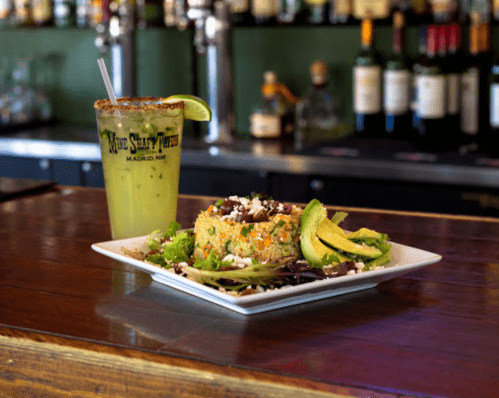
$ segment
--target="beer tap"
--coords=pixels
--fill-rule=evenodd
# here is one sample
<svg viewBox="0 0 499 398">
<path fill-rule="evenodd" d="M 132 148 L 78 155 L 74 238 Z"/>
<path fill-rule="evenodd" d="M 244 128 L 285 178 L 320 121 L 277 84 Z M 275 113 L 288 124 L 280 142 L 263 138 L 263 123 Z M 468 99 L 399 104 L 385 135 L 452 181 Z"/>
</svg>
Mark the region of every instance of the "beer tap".
<svg viewBox="0 0 499 398">
<path fill-rule="evenodd" d="M 95 44 L 103 56 L 108 53 L 109 48 L 111 53 L 111 78 L 116 97 L 136 97 L 135 53 L 134 20 L 134 6 L 130 0 L 123 0 L 118 3 L 115 1 L 111 2 L 110 7 L 111 14 L 109 18 L 105 18 L 96 26 L 97 36 L 95 40 Z"/>
<path fill-rule="evenodd" d="M 187 0 L 187 19 L 195 22 L 194 43 L 197 53 L 206 57 L 207 67 L 208 103 L 212 111 L 212 119 L 208 125 L 208 133 L 204 141 L 211 143 L 227 144 L 233 141 L 234 120 L 233 103 L 232 69 L 230 55 L 230 24 L 229 5 L 227 0 L 217 0 L 213 2 L 209 0 Z"/>
</svg>

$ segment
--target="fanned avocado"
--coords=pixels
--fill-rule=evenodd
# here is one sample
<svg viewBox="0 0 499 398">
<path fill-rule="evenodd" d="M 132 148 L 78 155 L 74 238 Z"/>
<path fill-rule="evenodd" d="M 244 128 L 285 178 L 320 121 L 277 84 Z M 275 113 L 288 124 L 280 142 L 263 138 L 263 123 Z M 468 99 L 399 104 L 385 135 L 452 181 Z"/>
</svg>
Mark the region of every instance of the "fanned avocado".
<svg viewBox="0 0 499 398">
<path fill-rule="evenodd" d="M 350 259 L 343 255 L 323 244 L 316 235 L 316 230 L 319 224 L 325 219 L 327 220 L 327 211 L 317 199 L 313 199 L 305 208 L 301 218 L 301 225 L 300 244 L 302 253 L 306 261 L 312 264 L 320 263 L 324 256 L 334 255 L 338 257 L 341 262 Z"/>
<path fill-rule="evenodd" d="M 360 228 L 360 229 L 354 232 L 352 232 L 346 235 L 347 238 L 352 240 L 363 239 L 373 239 L 382 240 L 387 238 L 386 234 L 384 234 L 365 228 Z"/>
<path fill-rule="evenodd" d="M 354 254 L 370 258 L 376 258 L 382 255 L 382 252 L 378 249 L 374 247 L 359 244 L 351 241 L 337 232 L 337 229 L 343 230 L 326 218 L 318 224 L 316 231 L 317 236 L 328 245 L 343 252 Z"/>
</svg>

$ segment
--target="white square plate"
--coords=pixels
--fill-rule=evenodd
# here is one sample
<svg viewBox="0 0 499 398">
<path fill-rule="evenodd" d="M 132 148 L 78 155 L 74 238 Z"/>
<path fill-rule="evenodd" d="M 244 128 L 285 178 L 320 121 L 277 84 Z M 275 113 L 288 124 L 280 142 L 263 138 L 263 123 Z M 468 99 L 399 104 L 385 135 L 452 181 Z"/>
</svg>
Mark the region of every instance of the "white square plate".
<svg viewBox="0 0 499 398">
<path fill-rule="evenodd" d="M 240 297 L 235 297 L 175 274 L 163 268 L 134 259 L 123 254 L 122 249 L 147 251 L 146 242 L 147 236 L 97 243 L 92 245 L 92 249 L 102 254 L 135 267 L 144 272 L 150 274 L 153 280 L 222 306 L 242 314 L 254 314 L 334 296 L 371 288 L 384 281 L 440 261 L 442 257 L 434 253 L 391 242 L 392 246 L 391 260 L 381 269 L 351 275 L 347 275 L 274 290 Z"/>
</svg>

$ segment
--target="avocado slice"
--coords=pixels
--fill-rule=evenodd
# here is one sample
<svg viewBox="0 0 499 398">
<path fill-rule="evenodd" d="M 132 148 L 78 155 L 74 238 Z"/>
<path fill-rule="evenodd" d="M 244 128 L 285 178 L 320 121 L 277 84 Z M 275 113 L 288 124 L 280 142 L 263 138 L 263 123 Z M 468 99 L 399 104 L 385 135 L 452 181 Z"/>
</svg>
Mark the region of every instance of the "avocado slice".
<svg viewBox="0 0 499 398">
<path fill-rule="evenodd" d="M 346 235 L 346 239 L 347 238 L 351 240 L 362 239 L 374 239 L 379 240 L 386 239 L 386 235 L 366 228 L 360 228 L 360 229 L 354 232 L 352 232 Z"/>
<path fill-rule="evenodd" d="M 325 218 L 327 221 L 327 211 L 317 199 L 313 199 L 305 208 L 301 218 L 300 247 L 305 260 L 311 264 L 320 263 L 325 255 L 333 255 L 338 257 L 340 261 L 346 261 L 350 259 L 333 249 L 328 247 L 320 241 L 316 234 L 317 227 Z"/>
<path fill-rule="evenodd" d="M 319 238 L 327 244 L 340 251 L 358 255 L 370 258 L 377 258 L 383 254 L 378 248 L 360 244 L 353 242 L 336 232 L 336 228 L 340 228 L 326 218 L 319 223 L 316 229 L 316 233 Z"/>
</svg>

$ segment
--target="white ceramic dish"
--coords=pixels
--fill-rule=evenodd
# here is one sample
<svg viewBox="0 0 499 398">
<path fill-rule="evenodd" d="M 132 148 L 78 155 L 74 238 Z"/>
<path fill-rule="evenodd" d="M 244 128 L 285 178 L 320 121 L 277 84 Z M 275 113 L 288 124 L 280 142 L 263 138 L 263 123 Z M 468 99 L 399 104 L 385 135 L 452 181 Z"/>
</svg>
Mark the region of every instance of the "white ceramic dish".
<svg viewBox="0 0 499 398">
<path fill-rule="evenodd" d="M 357 274 L 343 276 L 265 292 L 239 297 L 235 297 L 175 274 L 164 269 L 124 255 L 121 249 L 125 248 L 132 251 L 137 250 L 146 250 L 145 244 L 147 236 L 97 243 L 92 245 L 92 249 L 104 255 L 135 267 L 151 276 L 153 280 L 222 306 L 242 314 L 248 315 L 272 310 L 366 289 L 371 288 L 384 281 L 440 261 L 442 257 L 437 254 L 392 242 L 392 259 L 384 268 Z"/>
</svg>

